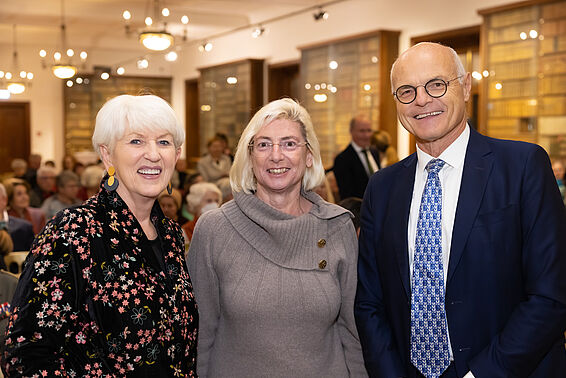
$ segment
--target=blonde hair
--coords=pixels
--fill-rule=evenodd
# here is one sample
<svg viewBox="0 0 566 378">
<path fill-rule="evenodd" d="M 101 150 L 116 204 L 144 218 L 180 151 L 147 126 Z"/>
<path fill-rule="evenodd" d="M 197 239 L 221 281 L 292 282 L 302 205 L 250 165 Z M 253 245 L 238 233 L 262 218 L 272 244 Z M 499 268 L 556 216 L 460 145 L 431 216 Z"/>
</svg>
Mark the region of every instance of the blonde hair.
<svg viewBox="0 0 566 378">
<path fill-rule="evenodd" d="M 324 177 L 324 170 L 320 153 L 320 148 L 311 119 L 306 109 L 290 98 L 285 98 L 273 101 L 261 108 L 252 118 L 244 130 L 239 140 L 233 164 L 230 171 L 230 183 L 233 191 L 238 192 L 253 193 L 257 188 L 257 184 L 253 173 L 250 155 L 249 145 L 255 136 L 263 126 L 279 119 L 283 119 L 298 123 L 302 134 L 308 144 L 307 146 L 313 158 L 313 163 L 311 167 L 307 167 L 302 182 L 302 186 L 305 191 L 311 190 L 319 185 L 322 181 Z"/>
<path fill-rule="evenodd" d="M 100 155 L 100 146 L 105 145 L 112 152 L 116 141 L 122 138 L 127 129 L 132 132 L 136 132 L 145 131 L 151 129 L 164 130 L 168 132 L 172 135 L 175 147 L 178 148 L 184 143 L 185 133 L 184 129 L 178 120 L 174 111 L 168 103 L 162 98 L 152 95 L 142 95 L 138 96 L 126 95 L 121 95 L 111 99 L 105 103 L 96 116 L 96 122 L 92 140 L 93 146 L 96 152 Z"/>
</svg>

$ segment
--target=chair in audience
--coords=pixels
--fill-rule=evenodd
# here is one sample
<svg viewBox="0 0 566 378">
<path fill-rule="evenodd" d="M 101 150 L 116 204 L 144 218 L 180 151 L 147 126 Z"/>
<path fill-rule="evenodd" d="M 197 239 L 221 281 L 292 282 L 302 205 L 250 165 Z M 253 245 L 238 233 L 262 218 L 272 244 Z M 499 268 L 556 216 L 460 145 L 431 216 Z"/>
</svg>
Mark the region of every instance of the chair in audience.
<svg viewBox="0 0 566 378">
<path fill-rule="evenodd" d="M 8 254 L 4 256 L 4 260 L 7 268 L 9 272 L 19 275 L 22 272 L 23 264 L 29 252 L 27 251 L 15 251 Z"/>
</svg>

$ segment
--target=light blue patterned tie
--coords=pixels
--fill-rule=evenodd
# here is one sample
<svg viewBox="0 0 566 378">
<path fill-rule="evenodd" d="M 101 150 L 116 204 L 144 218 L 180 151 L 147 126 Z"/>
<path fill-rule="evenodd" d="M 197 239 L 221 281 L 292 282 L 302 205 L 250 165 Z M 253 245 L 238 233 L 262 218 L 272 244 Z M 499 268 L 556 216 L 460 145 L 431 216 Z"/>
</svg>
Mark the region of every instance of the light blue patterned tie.
<svg viewBox="0 0 566 378">
<path fill-rule="evenodd" d="M 426 378 L 437 378 L 446 370 L 450 363 L 447 326 L 445 310 L 444 279 L 441 238 L 442 189 L 438 173 L 446 162 L 439 159 L 433 159 L 427 165 L 428 176 L 423 194 L 417 223 L 413 272 L 411 307 L 411 362 Z"/>
</svg>

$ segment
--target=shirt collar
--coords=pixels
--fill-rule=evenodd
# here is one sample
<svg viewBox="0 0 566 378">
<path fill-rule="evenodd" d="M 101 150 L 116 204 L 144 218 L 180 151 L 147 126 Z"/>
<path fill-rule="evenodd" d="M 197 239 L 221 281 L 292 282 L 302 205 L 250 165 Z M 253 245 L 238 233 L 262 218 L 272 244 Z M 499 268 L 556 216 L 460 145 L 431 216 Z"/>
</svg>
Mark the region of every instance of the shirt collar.
<svg viewBox="0 0 566 378">
<path fill-rule="evenodd" d="M 460 168 L 464 163 L 470 132 L 469 126 L 467 123 L 464 130 L 457 139 L 444 150 L 438 158 L 444 161 L 448 165 L 454 168 Z M 430 160 L 434 159 L 434 157 L 421 150 L 417 144 L 417 169 L 424 171 L 426 166 Z"/>
<path fill-rule="evenodd" d="M 351 144 L 354 149 L 358 154 L 363 151 L 365 150 L 361 147 L 362 146 L 357 145 L 352 139 Z"/>
</svg>

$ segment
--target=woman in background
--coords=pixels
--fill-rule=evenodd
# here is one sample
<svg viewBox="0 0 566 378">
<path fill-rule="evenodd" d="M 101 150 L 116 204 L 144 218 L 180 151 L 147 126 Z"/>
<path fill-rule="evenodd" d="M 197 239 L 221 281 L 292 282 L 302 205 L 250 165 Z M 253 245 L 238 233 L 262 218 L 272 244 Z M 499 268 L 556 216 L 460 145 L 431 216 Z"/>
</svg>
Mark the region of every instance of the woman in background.
<svg viewBox="0 0 566 378">
<path fill-rule="evenodd" d="M 196 223 L 201 215 L 205 212 L 219 207 L 222 202 L 222 194 L 219 188 L 215 184 L 204 182 L 198 183 L 191 186 L 189 194 L 186 197 L 187 205 L 189 210 L 194 216 L 193 220 L 187 222 L 182 226 L 187 238 L 187 244 L 191 242 Z"/>
<path fill-rule="evenodd" d="M 283 99 L 269 103 L 256 113 L 243 132 L 239 142 L 230 175 L 234 199 L 220 208 L 203 214 L 196 225 L 188 256 L 189 269 L 194 284 L 200 315 L 198 355 L 198 372 L 200 377 L 367 377 L 353 315 L 353 307 L 356 285 L 357 238 L 347 210 L 324 201 L 311 190 L 321 183 L 324 175 L 318 142 L 309 116 L 305 109 L 290 99 Z"/>
<path fill-rule="evenodd" d="M 41 210 L 36 208 L 30 207 L 30 197 L 29 195 L 30 187 L 26 180 L 15 178 L 5 180 L 4 184 L 7 192 L 9 210 L 8 211 L 8 215 L 27 220 L 28 222 L 32 223 L 34 235 L 37 235 L 45 225 L 46 219 L 44 212 Z"/>
</svg>

